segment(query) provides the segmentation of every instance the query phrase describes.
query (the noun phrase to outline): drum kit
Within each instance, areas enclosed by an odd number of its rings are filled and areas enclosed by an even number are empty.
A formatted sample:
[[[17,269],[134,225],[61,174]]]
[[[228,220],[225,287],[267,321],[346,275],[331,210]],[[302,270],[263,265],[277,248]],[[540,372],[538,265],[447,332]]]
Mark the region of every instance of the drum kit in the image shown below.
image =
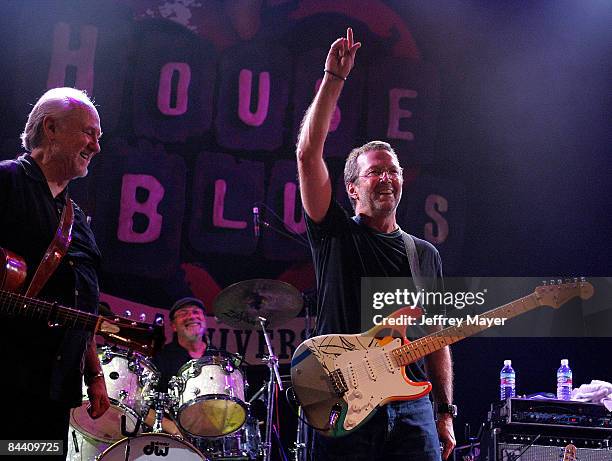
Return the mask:
[[[213,305],[215,315],[219,321],[238,329],[252,329],[261,328],[268,348],[268,354],[264,359],[270,371],[269,379],[257,394],[265,394],[266,418],[264,439],[260,433],[260,422],[250,413],[250,403],[246,399],[248,386],[241,358],[236,355],[220,352],[187,362],[171,380],[167,392],[157,392],[160,373],[150,359],[137,352],[103,345],[98,351],[111,407],[100,419],[92,420],[87,412],[88,401],[84,394],[82,406],[72,409],[68,439],[67,461],[158,460],[160,456],[170,460],[270,460],[275,386],[283,390],[278,371],[278,360],[274,354],[266,328],[278,326],[298,315],[304,305],[301,293],[289,284],[275,280],[256,279],[237,283],[223,290],[215,299]],[[177,430],[165,430],[169,425]]]

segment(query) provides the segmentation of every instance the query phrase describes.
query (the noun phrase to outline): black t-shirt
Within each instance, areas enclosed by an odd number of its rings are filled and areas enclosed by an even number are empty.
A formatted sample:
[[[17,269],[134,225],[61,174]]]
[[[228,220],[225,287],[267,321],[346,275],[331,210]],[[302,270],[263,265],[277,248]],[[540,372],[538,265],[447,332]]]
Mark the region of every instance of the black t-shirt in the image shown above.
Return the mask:
[[[180,345],[176,339],[165,345],[159,353],[153,357],[153,363],[157,366],[160,373],[160,379],[158,385],[158,391],[163,392],[168,392],[168,384],[171,378],[178,375],[179,369],[185,364],[193,359],[189,354],[187,350]],[[218,350],[208,344],[203,357],[214,355],[219,352]]]
[[[361,277],[410,277],[410,267],[401,230],[388,233],[380,233],[351,218],[336,200],[332,199],[327,214],[321,223],[315,223],[306,215],[306,223],[316,274],[318,298],[317,334],[355,334],[361,332]],[[428,282],[427,290],[438,290],[442,285],[442,270],[440,256],[435,247],[426,241],[414,237],[422,278]],[[426,379],[423,362],[420,361],[409,366],[407,370],[412,379],[421,380]]]

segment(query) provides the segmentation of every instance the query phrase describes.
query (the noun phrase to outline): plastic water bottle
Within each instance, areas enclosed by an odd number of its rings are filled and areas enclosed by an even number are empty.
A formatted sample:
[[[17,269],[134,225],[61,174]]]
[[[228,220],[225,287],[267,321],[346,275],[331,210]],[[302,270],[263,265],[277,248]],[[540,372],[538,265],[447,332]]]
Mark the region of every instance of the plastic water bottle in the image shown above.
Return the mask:
[[[557,372],[557,399],[562,400],[570,400],[573,385],[572,372],[568,364],[568,359],[561,359],[561,365]]]
[[[500,375],[500,397],[502,401],[515,396],[515,377],[516,377],[514,369],[512,367],[511,360],[504,360],[504,366],[501,370]]]

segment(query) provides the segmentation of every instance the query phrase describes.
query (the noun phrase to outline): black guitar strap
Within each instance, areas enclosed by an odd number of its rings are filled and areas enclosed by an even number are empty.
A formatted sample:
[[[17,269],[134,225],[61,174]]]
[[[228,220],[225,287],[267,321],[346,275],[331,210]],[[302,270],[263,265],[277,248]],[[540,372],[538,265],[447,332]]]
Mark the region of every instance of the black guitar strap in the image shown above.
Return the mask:
[[[413,237],[409,234],[400,229],[405,248],[406,254],[408,258],[412,278],[416,288],[419,291],[424,290],[425,288],[421,274],[420,266],[417,252]]]

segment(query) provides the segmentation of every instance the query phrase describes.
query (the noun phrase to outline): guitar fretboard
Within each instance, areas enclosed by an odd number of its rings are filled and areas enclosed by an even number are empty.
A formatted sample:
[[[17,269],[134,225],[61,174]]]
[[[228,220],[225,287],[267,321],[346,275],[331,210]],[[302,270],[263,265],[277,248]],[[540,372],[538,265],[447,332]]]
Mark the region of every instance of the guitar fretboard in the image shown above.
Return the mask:
[[[54,324],[58,324],[66,327],[88,331],[95,331],[98,320],[98,316],[67,307],[61,306],[56,303],[52,303],[32,298],[30,298],[4,290],[0,290],[0,311],[9,316],[12,316],[44,321]]]
[[[405,366],[418,360],[434,352],[459,341],[465,338],[476,334],[489,328],[489,324],[485,323],[487,319],[512,318],[531,310],[541,305],[534,293],[484,313],[477,316],[485,321],[481,323],[474,323],[468,324],[465,322],[460,326],[449,327],[416,340],[393,350],[392,354],[396,359],[398,366]]]

